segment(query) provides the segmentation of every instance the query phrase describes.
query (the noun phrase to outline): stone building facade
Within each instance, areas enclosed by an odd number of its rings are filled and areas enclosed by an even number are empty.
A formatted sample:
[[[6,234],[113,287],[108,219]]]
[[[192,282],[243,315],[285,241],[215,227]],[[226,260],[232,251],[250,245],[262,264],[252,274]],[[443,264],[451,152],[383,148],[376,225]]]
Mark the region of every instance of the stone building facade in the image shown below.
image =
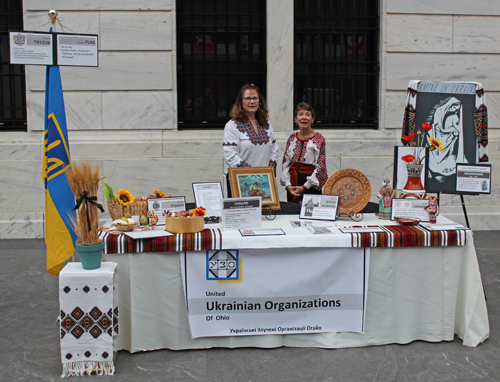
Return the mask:
[[[63,24],[70,31],[99,35],[99,68],[61,67],[72,160],[90,159],[100,165],[108,183],[115,189],[127,188],[135,195],[146,195],[158,188],[172,195],[185,195],[188,202],[193,200],[191,183],[195,181],[223,181],[222,130],[179,130],[177,124],[175,0],[107,0],[103,1],[51,0],[24,0],[25,30],[48,30],[47,10],[56,8]],[[473,2],[462,0],[380,0],[380,45],[379,126],[378,130],[321,130],[327,141],[327,165],[329,174],[344,168],[354,168],[366,173],[372,184],[372,201],[377,202],[376,193],[383,178],[393,173],[393,146],[399,145],[407,84],[414,79],[437,81],[479,81],[484,86],[489,114],[489,156],[493,169],[492,195],[464,196],[471,227],[478,230],[496,229],[500,222],[500,180],[497,175],[500,164],[500,10],[496,0],[480,0]],[[44,236],[44,194],[41,176],[45,67],[26,66],[26,84],[28,119],[28,132],[8,132],[0,134],[0,238],[35,238]],[[280,158],[293,127],[293,3],[289,0],[267,0],[267,95],[272,122],[280,147]],[[441,195],[441,213],[456,221],[464,222],[459,195]],[[281,200],[285,199],[284,189],[280,187]]]

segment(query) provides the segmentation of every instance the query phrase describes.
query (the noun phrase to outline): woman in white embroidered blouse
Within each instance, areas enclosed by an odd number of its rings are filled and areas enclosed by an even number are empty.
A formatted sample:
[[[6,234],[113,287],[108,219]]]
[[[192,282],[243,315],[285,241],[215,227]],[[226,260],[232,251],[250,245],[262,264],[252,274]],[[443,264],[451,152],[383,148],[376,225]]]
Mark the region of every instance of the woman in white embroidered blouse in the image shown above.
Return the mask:
[[[289,202],[300,203],[304,194],[321,194],[324,185],[327,179],[325,140],[321,134],[312,129],[312,124],[315,119],[315,113],[313,108],[308,104],[304,102],[298,104],[295,110],[295,121],[298,125],[300,130],[289,137],[283,159],[281,180],[281,184],[286,187],[287,193],[287,199]]]
[[[270,166],[276,168],[278,153],[278,146],[270,123],[268,119],[268,112],[266,102],[258,87],[253,84],[244,84],[240,91],[233,106],[231,114],[232,118],[224,127],[223,153],[225,161],[224,174],[226,177],[230,167],[265,167]],[[228,197],[231,197],[229,186],[228,181]]]

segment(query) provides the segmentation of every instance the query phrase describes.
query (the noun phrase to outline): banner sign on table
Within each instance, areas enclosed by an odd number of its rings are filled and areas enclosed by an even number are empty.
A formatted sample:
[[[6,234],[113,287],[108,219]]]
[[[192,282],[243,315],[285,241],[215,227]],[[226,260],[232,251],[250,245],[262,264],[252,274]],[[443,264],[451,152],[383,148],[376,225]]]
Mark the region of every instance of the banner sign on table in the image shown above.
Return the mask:
[[[278,249],[208,250],[204,256],[197,252],[186,252],[181,255],[181,266],[191,334],[192,338],[222,336],[340,332],[364,332],[364,317],[366,305],[366,293],[368,284],[369,248],[276,248]],[[287,272],[281,272],[285,261]]]

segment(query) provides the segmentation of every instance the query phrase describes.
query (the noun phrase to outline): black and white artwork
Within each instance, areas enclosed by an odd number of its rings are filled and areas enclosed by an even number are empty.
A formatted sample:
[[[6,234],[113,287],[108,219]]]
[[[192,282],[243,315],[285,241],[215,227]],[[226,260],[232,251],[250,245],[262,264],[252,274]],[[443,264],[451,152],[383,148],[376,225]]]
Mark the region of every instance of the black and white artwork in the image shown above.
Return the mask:
[[[456,163],[477,164],[477,150],[474,117],[476,84],[470,83],[443,83],[422,81],[418,83],[417,93],[415,122],[416,130],[421,127],[423,122],[433,126],[427,135],[438,139],[442,144],[442,150],[433,150],[429,152],[426,188],[428,192],[456,193]]]

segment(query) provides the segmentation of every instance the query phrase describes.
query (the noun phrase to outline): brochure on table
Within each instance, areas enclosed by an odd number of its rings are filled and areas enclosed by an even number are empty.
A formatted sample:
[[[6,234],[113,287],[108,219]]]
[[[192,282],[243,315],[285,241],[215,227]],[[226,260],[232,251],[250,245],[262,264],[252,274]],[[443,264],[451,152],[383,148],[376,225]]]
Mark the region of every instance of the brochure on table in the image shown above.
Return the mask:
[[[396,217],[404,217],[419,218],[423,222],[429,222],[429,214],[424,209],[428,204],[428,199],[398,199],[394,198],[392,202],[391,220],[395,220]]]
[[[338,195],[326,195],[308,194],[303,195],[303,199],[300,213],[299,218],[303,219],[326,220],[335,220],[336,218],[338,203]]]
[[[233,198],[223,199],[222,220],[222,230],[237,230],[244,229],[261,228],[261,209],[262,211],[261,197],[245,197],[243,198]]]
[[[456,171],[457,176],[456,181],[456,191],[463,194],[491,194],[491,164],[477,164],[473,165],[465,164],[456,164]]]
[[[206,216],[211,217],[215,216],[220,217],[222,213],[222,204],[223,194],[221,184],[220,182],[207,182],[203,183],[194,183],[192,184],[195,201],[197,207],[203,206],[206,210]]]
[[[151,198],[147,200],[148,206],[148,211],[153,210],[155,215],[158,216],[158,221],[157,225],[165,225],[165,217],[166,216],[162,215],[168,211],[173,212],[179,212],[185,210],[185,197],[170,197],[168,198]]]

